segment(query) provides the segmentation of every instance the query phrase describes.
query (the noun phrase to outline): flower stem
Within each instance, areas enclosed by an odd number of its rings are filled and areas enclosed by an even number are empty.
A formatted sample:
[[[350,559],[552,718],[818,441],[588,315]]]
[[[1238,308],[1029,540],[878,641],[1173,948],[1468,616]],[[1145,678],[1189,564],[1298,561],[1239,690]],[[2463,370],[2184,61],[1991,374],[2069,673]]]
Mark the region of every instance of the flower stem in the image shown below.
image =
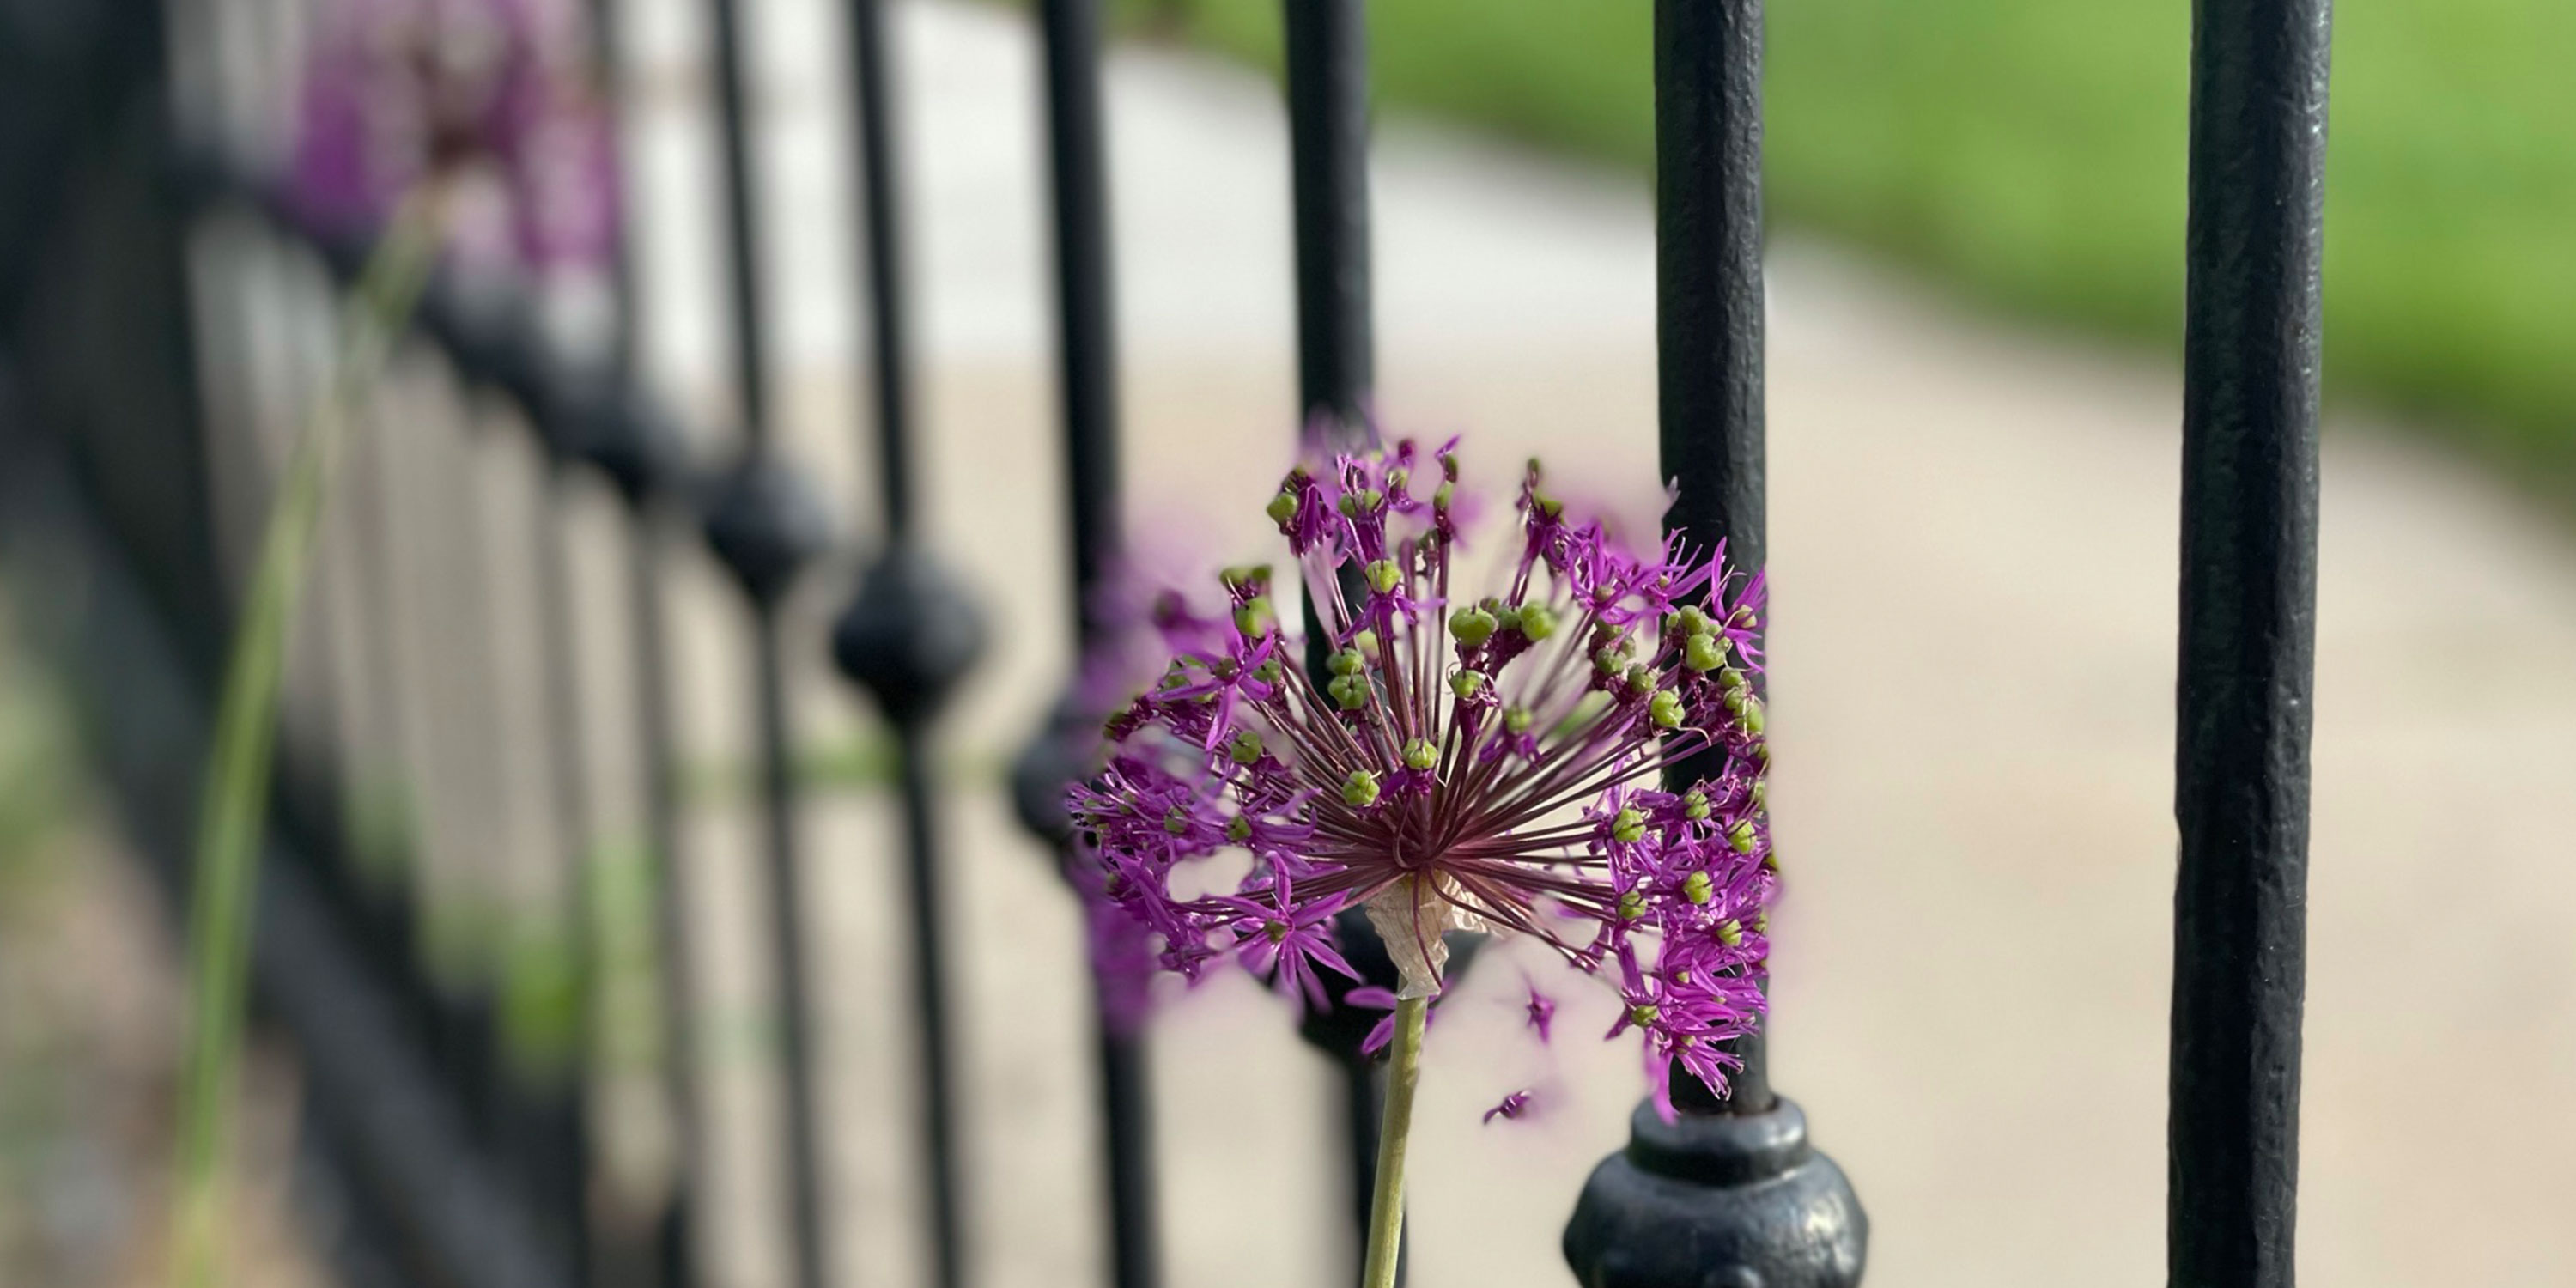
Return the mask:
[[[335,379],[317,394],[286,463],[245,591],[220,692],[198,807],[189,916],[189,1026],[178,1112],[173,1282],[187,1288],[218,1283],[224,1218],[222,1201],[241,1051],[259,843],[268,805],[272,747],[288,637],[307,576],[332,469],[363,390],[374,380],[417,300],[439,245],[435,202],[424,194],[392,222],[351,294]]]
[[[1394,1013],[1395,1026],[1383,1106],[1362,1288],[1394,1288],[1404,1217],[1404,1176],[1410,1126],[1429,998],[1398,999]]]

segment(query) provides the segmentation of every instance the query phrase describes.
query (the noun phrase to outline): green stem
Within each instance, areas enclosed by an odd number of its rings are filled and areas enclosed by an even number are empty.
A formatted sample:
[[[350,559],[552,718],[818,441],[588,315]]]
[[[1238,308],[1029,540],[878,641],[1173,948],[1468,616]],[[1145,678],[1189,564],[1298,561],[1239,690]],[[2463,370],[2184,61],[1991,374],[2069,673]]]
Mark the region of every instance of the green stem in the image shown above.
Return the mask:
[[[269,794],[276,714],[288,636],[307,577],[329,480],[360,396],[375,378],[418,299],[436,254],[439,219],[426,194],[395,219],[354,288],[344,319],[339,364],[330,385],[318,393],[290,453],[243,599],[220,693],[198,809],[189,924],[189,1028],[178,1107],[173,1283],[192,1288],[218,1283],[223,1226],[222,1197],[244,1025],[257,858]]]
[[[1394,1012],[1395,1031],[1387,1074],[1362,1288],[1394,1288],[1404,1222],[1404,1178],[1410,1127],[1429,998],[1400,998]]]

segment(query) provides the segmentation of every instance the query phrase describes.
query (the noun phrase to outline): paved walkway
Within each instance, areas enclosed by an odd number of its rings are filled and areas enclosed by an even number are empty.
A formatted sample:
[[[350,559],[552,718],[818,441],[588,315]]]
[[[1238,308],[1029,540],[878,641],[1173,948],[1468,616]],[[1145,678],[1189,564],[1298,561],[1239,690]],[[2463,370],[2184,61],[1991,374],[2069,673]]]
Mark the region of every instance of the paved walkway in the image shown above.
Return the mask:
[[[1874,1284],[2147,1285],[2160,1279],[2179,391],[2169,363],[1998,324],[1816,247],[1785,239],[1773,256],[1771,395],[1778,825],[1792,886],[1779,923],[1777,1078],[1855,1179],[1872,1215]],[[2326,458],[2301,1259],[2313,1282],[2350,1287],[2558,1282],[2575,1266],[2576,846],[2576,547],[2494,486],[2367,424],[2337,420]],[[1036,61],[1029,27],[1010,10],[917,0],[897,6],[924,331],[931,525],[1003,623],[995,656],[955,724],[961,757],[990,759],[1017,745],[1064,668]],[[1381,131],[1374,169],[1383,413],[1398,431],[1472,431],[1472,458],[1503,463],[1540,448],[1591,493],[1633,495],[1652,484],[1652,230],[1644,185],[1394,123]],[[1276,91],[1243,71],[1166,51],[1121,50],[1110,71],[1130,515],[1140,535],[1252,552],[1294,419],[1287,169]],[[1072,910],[986,780],[953,801],[983,1285],[1077,1284],[1094,1258],[1087,1042]],[[1212,988],[1173,1013],[1159,1047],[1172,1282],[1191,1288],[1332,1284],[1344,1257],[1325,1072],[1246,989]],[[1474,1114],[1530,1070],[1507,1053],[1509,971],[1471,981],[1431,1046],[1413,1213],[1418,1288],[1565,1284],[1555,1238],[1589,1163],[1617,1145],[1638,1085],[1626,1047],[1593,1049],[1594,1014],[1564,1024],[1550,1116],[1486,1130]],[[910,1127],[889,814],[866,794],[819,809],[812,827],[846,1284],[911,1284]],[[789,444],[843,500],[865,496],[848,295],[803,284],[850,282],[836,7],[820,0],[750,4],[767,58],[769,252],[779,291]],[[659,0],[636,27],[650,92],[640,128],[655,362],[675,388],[712,409],[723,369],[709,134],[684,52],[701,45],[694,4]],[[727,1079],[725,1285],[779,1284],[779,1242],[749,1214],[773,1185],[765,1086],[746,1064]],[[720,1009],[756,1006],[761,958],[743,819],[710,811],[700,881]],[[748,672],[710,574],[694,571],[684,652],[693,738],[738,747]],[[859,720],[814,656],[800,717],[819,738]]]

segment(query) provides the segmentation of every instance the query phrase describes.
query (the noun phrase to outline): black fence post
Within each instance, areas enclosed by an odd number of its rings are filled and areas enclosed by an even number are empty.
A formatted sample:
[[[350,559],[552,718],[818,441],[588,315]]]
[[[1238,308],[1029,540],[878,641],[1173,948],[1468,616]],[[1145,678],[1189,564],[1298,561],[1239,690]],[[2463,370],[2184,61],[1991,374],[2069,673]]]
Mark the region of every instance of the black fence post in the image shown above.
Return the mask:
[[[828,523],[804,480],[775,458],[770,421],[764,293],[759,259],[747,88],[753,57],[743,41],[739,0],[711,0],[725,187],[735,369],[744,445],[740,461],[718,485],[706,517],[706,539],[747,595],[753,612],[760,791],[769,861],[769,891],[786,1104],[785,1124],[797,1288],[825,1288],[831,1273],[826,1235],[821,1157],[824,1127],[815,1080],[792,735],[779,616],[798,573],[829,543]]]
[[[1325,450],[1354,450],[1377,441],[1372,402],[1374,369],[1367,171],[1368,73],[1365,0],[1283,0],[1286,95],[1291,137],[1292,196],[1297,293],[1301,433],[1317,432]],[[1367,1028],[1337,1021],[1345,986],[1331,987],[1333,1011],[1309,1017],[1302,1034],[1336,1060],[1345,1087],[1345,1146],[1356,1259],[1364,1248],[1375,1176],[1380,1097],[1375,1070],[1358,1048]],[[1352,909],[1337,919],[1336,932],[1347,953],[1373,984],[1392,984],[1393,967],[1362,910]],[[1303,608],[1308,670],[1321,686],[1330,645],[1311,600]],[[1371,968],[1383,963],[1385,978]]]
[[[1099,0],[1041,0],[1047,131],[1054,199],[1062,418],[1066,450],[1070,564],[1076,650],[1085,654],[1102,643],[1109,625],[1096,619],[1097,601],[1121,542],[1114,280],[1100,80],[1101,20]],[[1111,1007],[1098,1008],[1097,1050],[1111,1275],[1116,1288],[1159,1288],[1161,1281],[1148,1056],[1143,1033],[1122,1027]],[[1081,768],[1080,744],[1097,737],[1089,712],[1075,711],[1071,694],[1023,756],[1013,776],[1023,822],[1053,845],[1068,844],[1062,795]]]
[[[1655,11],[1660,447],[1661,469],[1679,487],[1666,524],[1702,550],[1724,542],[1729,564],[1750,573],[1764,560],[1763,212],[1761,195],[1763,10],[1760,0],[1657,0]],[[1846,1288],[1859,1282],[1865,1258],[1867,1220],[1840,1169],[1809,1145],[1802,1110],[1771,1091],[1765,1035],[1756,1033],[1736,1048],[1744,1065],[1722,1101],[1677,1066],[1672,1081],[1678,1120],[1666,1124],[1648,1103],[1633,1113],[1631,1143],[1594,1170],[1564,1234],[1564,1254],[1585,1288]],[[1700,769],[1686,762],[1668,773],[1676,786],[1696,780]]]
[[[910,893],[923,1147],[926,1158],[932,1283],[957,1288],[967,1279],[957,1097],[931,741],[935,716],[983,651],[986,630],[979,612],[921,540],[912,429],[912,346],[892,63],[880,0],[852,0],[848,14],[861,180],[881,502],[886,518],[885,544],[834,629],[832,654],[844,674],[871,693],[895,730]]]
[[[695,1282],[696,1207],[703,1170],[703,1122],[698,1096],[694,977],[689,967],[692,940],[679,858],[677,762],[670,693],[663,572],[671,535],[671,495],[686,469],[678,428],[645,407],[636,390],[640,322],[632,222],[620,225],[611,249],[608,283],[614,308],[613,329],[598,379],[581,387],[591,398],[574,415],[582,451],[615,487],[626,512],[626,570],[646,878],[652,892],[662,1078],[676,1146],[671,1184],[649,1238],[653,1288],[687,1288]],[[624,113],[627,93],[621,0],[590,0],[592,56],[624,183],[627,176]],[[620,210],[633,210],[630,184],[617,192]]]
[[[2317,442],[2322,194],[2331,16],[2329,0],[2199,0],[2194,6],[2187,269],[2176,809],[2181,849],[2176,889],[2169,1126],[2168,1282],[2178,1288],[2287,1288],[2293,1284],[2318,490]]]

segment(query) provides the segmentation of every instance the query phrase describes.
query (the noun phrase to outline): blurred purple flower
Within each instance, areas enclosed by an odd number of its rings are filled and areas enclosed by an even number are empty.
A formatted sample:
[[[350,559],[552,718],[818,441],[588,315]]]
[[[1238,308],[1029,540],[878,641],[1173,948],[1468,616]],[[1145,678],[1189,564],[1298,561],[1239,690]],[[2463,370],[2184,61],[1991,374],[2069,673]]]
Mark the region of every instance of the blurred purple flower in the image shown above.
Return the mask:
[[[1556,1008],[1555,1001],[1539,991],[1534,982],[1528,985],[1525,1009],[1527,1026],[1536,1031],[1541,1044],[1550,1042],[1552,1023]]]
[[[304,215],[349,235],[373,236],[425,183],[449,184],[451,247],[462,254],[538,270],[604,267],[618,236],[619,203],[613,125],[592,81],[586,25],[577,0],[329,0],[318,16],[302,74],[288,197]]]
[[[1328,636],[1329,677],[1310,681],[1299,636],[1283,628],[1269,567],[1233,567],[1221,576],[1230,612],[1204,617],[1177,609],[1161,616],[1160,682],[1107,721],[1108,763],[1067,802],[1102,874],[1088,885],[1160,943],[1159,964],[1194,980],[1227,948],[1311,1000],[1312,964],[1333,965],[1311,938],[1341,906],[1362,906],[1398,964],[1403,998],[1439,993],[1447,929],[1488,929],[1536,937],[1584,972],[1613,978],[1627,1006],[1616,1033],[1641,1030],[1659,1107],[1669,1115],[1668,1068],[1676,1061],[1721,1094],[1735,1059],[1724,1047],[1758,1023],[1767,957],[1764,912],[1776,885],[1762,800],[1768,757],[1750,647],[1764,584],[1726,569],[1720,552],[1630,548],[1547,493],[1535,460],[1520,481],[1517,554],[1487,596],[1451,584],[1462,511],[1455,441],[1426,456],[1409,440],[1388,451],[1339,455],[1291,470],[1268,508]],[[1176,867],[1227,850],[1249,851],[1250,869],[1235,895],[1178,896],[1170,882]],[[1654,785],[1669,764],[1704,764],[1706,774],[1681,793]],[[1531,990],[1528,1023],[1546,1037],[1555,1003]]]

